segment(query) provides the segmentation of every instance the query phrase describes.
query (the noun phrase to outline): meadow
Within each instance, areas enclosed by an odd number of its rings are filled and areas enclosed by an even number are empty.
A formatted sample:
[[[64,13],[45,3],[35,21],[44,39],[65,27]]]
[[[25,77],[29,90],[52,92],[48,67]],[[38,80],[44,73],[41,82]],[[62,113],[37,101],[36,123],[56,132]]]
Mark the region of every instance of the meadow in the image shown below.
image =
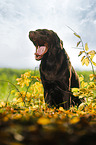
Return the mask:
[[[10,86],[11,85],[7,82],[5,81],[10,81],[12,83],[16,85],[16,79],[21,77],[21,74],[26,73],[24,72],[30,71],[30,70],[27,69],[16,69],[4,68],[0,68],[0,100],[6,100],[7,96],[8,97],[10,89],[12,89],[12,85]],[[92,72],[90,71],[77,71],[77,73],[80,77],[81,73],[84,77],[85,82],[88,82],[89,80],[89,74]],[[39,70],[35,69],[36,70],[32,70],[31,69],[31,72],[33,76],[39,76],[37,77],[41,76],[39,74]],[[11,98],[10,96],[9,100]]]
[[[21,73],[22,74],[30,70],[26,69],[16,69],[4,68],[0,68],[0,100],[4,100],[5,101],[9,94],[10,89],[12,89],[12,85],[10,86],[11,85],[7,82],[5,81],[8,81],[15,85],[16,85],[16,79],[21,77]],[[39,76],[39,71],[35,69],[36,70],[31,70],[33,76],[36,76],[34,75]],[[11,98],[10,96],[9,100]]]

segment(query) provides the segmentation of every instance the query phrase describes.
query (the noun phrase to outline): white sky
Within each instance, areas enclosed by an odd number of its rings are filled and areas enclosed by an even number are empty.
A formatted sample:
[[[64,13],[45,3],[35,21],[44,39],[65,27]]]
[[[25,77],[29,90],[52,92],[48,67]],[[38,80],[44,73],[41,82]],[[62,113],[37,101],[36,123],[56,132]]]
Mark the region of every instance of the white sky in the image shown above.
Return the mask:
[[[70,57],[73,66],[78,69],[91,69],[91,66],[87,67],[82,66],[80,61],[82,57],[78,57],[79,50],[72,48],[72,47],[76,46],[78,39],[74,36],[72,31],[67,27],[65,26],[67,25],[70,27],[80,35],[85,43],[88,42],[89,48],[93,50],[96,50],[96,0],[42,0],[0,0],[0,67],[21,68],[34,68],[38,66],[40,62],[36,61],[34,56],[35,50],[35,48],[31,41],[29,40],[28,36],[28,32],[31,30],[35,30],[41,28],[41,29],[45,28],[47,29],[54,30],[63,41],[64,45],[64,47]],[[94,60],[96,61],[96,57]]]

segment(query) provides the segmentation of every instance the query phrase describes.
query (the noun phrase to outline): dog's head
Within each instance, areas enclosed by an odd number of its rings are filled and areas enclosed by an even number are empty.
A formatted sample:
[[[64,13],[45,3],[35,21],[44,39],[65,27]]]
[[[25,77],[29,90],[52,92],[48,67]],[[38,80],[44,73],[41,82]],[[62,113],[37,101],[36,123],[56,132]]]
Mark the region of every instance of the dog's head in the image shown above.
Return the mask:
[[[54,48],[58,50],[59,49],[63,49],[63,46],[61,42],[62,42],[59,38],[56,33],[51,30],[43,29],[39,29],[35,31],[30,31],[29,33],[29,37],[31,41],[32,41],[36,48],[36,51],[35,56],[36,60],[39,60],[43,58],[41,57],[45,56],[43,55],[50,51],[54,51],[53,52],[57,50],[53,50]]]

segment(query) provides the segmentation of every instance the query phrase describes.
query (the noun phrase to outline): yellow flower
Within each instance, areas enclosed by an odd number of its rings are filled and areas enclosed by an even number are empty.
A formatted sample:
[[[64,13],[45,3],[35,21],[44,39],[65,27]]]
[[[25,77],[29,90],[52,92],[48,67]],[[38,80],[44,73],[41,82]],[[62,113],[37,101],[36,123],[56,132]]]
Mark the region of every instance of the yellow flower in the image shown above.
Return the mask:
[[[20,94],[21,93],[17,92],[16,91],[15,96],[19,96]]]
[[[6,115],[3,119],[4,122],[7,122],[9,119]]]
[[[25,85],[28,86],[29,86],[30,79],[28,78],[32,75],[30,74],[31,72],[32,71],[28,72],[27,72],[23,74],[21,74],[21,78],[17,78],[16,81],[17,81],[17,85],[21,85],[20,86],[22,89]]]
[[[5,107],[6,103],[5,105],[5,102],[1,101],[3,102],[0,102],[0,107]]]
[[[42,117],[38,119],[37,123],[43,125],[51,124],[50,123],[50,119]]]
[[[15,90],[13,90],[12,89],[11,94],[14,94],[15,92]]]
[[[30,77],[36,79],[38,77],[36,76],[32,76]]]
[[[17,83],[20,83],[22,79],[23,78],[18,78],[15,80],[19,82]]]
[[[39,77],[35,76],[31,76],[31,78],[38,80],[40,83],[41,79]]]
[[[29,98],[31,97],[31,93],[27,92],[26,96]]]
[[[18,119],[17,120],[21,118],[23,116],[20,114],[15,114],[11,117],[14,119]]]
[[[25,98],[26,93],[27,92],[23,91],[21,93],[23,98],[24,96]]]
[[[27,72],[25,72],[24,75],[24,77],[30,77],[31,76],[30,72],[31,74],[31,71]]]
[[[65,112],[64,108],[63,107],[59,107],[59,111]]]
[[[26,86],[29,86],[30,80],[29,79],[25,79],[24,82],[25,85],[26,83]]]
[[[75,124],[80,121],[79,117],[75,117],[71,119],[70,122],[71,124]]]

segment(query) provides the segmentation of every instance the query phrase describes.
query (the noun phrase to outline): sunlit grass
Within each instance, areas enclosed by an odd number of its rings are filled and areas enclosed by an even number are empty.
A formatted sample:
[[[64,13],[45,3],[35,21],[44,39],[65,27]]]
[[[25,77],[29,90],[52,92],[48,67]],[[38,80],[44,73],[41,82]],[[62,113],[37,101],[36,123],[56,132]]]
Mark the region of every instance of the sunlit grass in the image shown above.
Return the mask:
[[[12,89],[12,85],[10,86],[8,82],[4,82],[3,80],[5,80],[12,82],[14,84],[16,84],[16,78],[19,78],[21,75],[22,74],[30,70],[26,69],[14,69],[0,68],[0,80],[1,80],[3,81],[0,81],[0,100],[4,99],[5,100],[6,100],[10,92],[10,89]],[[81,73],[84,77],[85,81],[87,81],[88,83],[89,79],[89,74],[93,72],[89,71],[77,71],[77,72],[80,77]],[[39,74],[39,70],[31,70],[33,76],[41,76]],[[11,94],[9,99],[10,101],[12,97]]]

